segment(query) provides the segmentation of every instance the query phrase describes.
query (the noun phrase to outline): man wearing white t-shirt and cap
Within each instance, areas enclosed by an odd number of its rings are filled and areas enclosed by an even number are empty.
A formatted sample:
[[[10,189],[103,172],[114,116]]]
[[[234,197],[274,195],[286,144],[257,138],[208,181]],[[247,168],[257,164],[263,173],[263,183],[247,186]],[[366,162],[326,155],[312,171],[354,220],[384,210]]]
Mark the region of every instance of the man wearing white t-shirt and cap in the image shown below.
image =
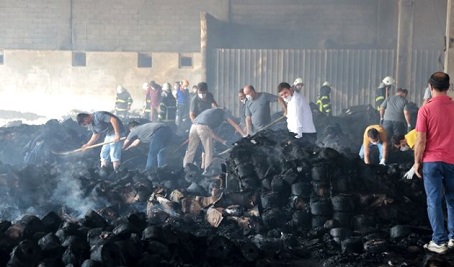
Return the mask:
[[[288,84],[289,83],[284,82],[278,85],[278,92],[280,96],[287,104],[287,127],[289,131],[296,134],[295,138],[300,138],[303,144],[308,145],[313,145],[316,143],[317,137],[312,115],[312,112],[309,105],[307,101],[303,95],[297,92]]]

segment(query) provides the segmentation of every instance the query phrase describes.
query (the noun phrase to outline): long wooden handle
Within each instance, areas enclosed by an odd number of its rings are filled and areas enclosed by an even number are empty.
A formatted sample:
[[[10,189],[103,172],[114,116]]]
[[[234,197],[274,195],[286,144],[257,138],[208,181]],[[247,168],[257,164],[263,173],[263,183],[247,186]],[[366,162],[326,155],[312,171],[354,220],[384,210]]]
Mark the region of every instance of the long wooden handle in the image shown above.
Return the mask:
[[[107,144],[114,143],[115,141],[116,140],[111,140],[113,141],[110,141],[99,143],[93,145],[87,146],[83,148],[79,148],[71,151],[63,152],[53,152],[56,154],[62,155],[66,155],[78,152],[89,149],[101,146]],[[126,138],[127,137],[123,137],[119,139],[121,140],[125,140]]]
[[[282,116],[271,122],[267,125],[260,129],[258,132],[266,129],[274,125],[280,121],[281,120],[285,118],[285,117],[283,114]]]
[[[265,126],[258,131],[259,132],[264,130],[274,125],[286,117],[284,115],[282,116]],[[231,148],[229,148],[217,154],[219,156],[221,156],[228,153],[233,149]]]

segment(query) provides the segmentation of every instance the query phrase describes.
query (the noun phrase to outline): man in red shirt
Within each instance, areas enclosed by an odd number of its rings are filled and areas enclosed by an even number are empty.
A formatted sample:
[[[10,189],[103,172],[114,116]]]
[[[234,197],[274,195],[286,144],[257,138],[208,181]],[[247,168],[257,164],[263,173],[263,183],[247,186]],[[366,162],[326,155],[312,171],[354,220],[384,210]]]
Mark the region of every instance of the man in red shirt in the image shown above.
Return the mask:
[[[428,217],[433,231],[432,240],[423,247],[430,251],[441,254],[446,253],[450,248],[454,248],[454,133],[454,103],[447,93],[450,86],[450,79],[448,74],[441,72],[435,72],[430,78],[428,82],[432,97],[427,104],[423,106],[419,109],[416,126],[417,136],[415,147],[415,156],[413,168],[417,176],[421,179],[423,179],[425,191],[427,196],[427,207]],[[444,226],[444,217],[442,209],[442,204],[443,194],[445,199],[447,207],[447,232]]]
[[[150,113],[150,118],[149,118],[151,122],[157,122],[158,120],[158,112],[161,100],[162,89],[163,88],[154,81],[151,81],[147,90],[147,97],[149,97]]]

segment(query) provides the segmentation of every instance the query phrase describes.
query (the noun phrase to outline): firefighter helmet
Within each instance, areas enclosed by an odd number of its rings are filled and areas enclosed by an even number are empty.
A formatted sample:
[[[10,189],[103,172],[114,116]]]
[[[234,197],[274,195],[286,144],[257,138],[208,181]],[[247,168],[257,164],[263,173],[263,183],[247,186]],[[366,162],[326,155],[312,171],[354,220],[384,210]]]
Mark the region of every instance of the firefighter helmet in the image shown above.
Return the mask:
[[[385,86],[387,86],[394,85],[395,83],[395,82],[394,78],[390,76],[386,76],[382,81]]]
[[[167,82],[163,84],[162,89],[163,91],[170,92],[171,90],[171,84]]]
[[[146,90],[148,89],[149,85],[146,81],[142,86],[143,89]]]
[[[120,85],[118,85],[116,89],[117,93],[119,94],[123,92],[124,90],[122,86]]]
[[[302,78],[296,78],[293,84],[293,85],[297,86],[295,85],[300,84],[304,85]]]
[[[324,86],[332,87],[332,85],[327,81],[326,81],[321,85]]]

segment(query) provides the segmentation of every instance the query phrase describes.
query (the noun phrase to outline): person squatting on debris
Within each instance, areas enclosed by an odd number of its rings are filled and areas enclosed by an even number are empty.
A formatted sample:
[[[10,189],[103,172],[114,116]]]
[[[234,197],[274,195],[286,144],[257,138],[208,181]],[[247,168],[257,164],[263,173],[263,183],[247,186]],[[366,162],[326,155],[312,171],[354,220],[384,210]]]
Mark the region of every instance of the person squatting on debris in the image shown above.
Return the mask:
[[[370,155],[370,150],[371,146],[377,146],[379,153],[379,164],[384,165],[386,164],[386,162],[388,151],[388,147],[387,134],[384,128],[380,125],[370,125],[365,129],[363,139],[363,143],[361,147],[359,152],[359,156],[363,159],[366,164],[371,164],[372,162]]]
[[[395,79],[390,76],[386,76],[382,81],[376,90],[375,104],[375,108],[379,111],[382,103],[388,98],[390,90],[395,84]]]
[[[417,136],[416,130],[414,129],[409,132],[405,135],[396,135],[392,136],[391,141],[392,144],[394,148],[399,150],[403,152],[414,148]]]
[[[145,143],[149,143],[149,147],[147,157],[146,165],[145,169],[149,172],[157,167],[163,167],[166,163],[166,149],[170,142],[173,137],[173,133],[170,126],[169,126],[164,123],[156,122],[158,123],[148,123],[141,125],[136,121],[132,121],[128,123],[128,127],[130,131],[123,145],[123,150],[127,150],[137,146],[142,142]]]
[[[450,85],[450,78],[448,74],[441,72],[435,72],[431,76],[428,82],[431,91],[432,97],[427,103],[419,109],[417,118],[416,127],[417,137],[414,152],[414,162],[413,169],[418,178],[422,178],[427,198],[427,211],[430,224],[433,231],[432,240],[423,247],[429,251],[441,254],[445,253],[450,249],[454,248],[454,151],[453,147],[454,141],[454,103],[451,98],[447,95]],[[447,225],[448,232],[446,231],[442,203],[443,197],[446,203]]]
[[[266,126],[271,122],[270,103],[279,101],[285,111],[286,106],[282,99],[275,95],[265,92],[260,93],[256,91],[252,85],[246,85],[243,89],[245,95],[247,99],[245,115],[246,115],[246,122],[247,134],[251,135],[256,133]]]
[[[316,130],[314,124],[313,119],[312,112],[308,103],[305,97],[301,94],[297,92],[286,82],[283,82],[278,85],[278,92],[280,96],[287,104],[287,127],[289,131],[296,134],[296,138],[300,138],[303,144],[308,145],[315,145],[317,138]]]
[[[411,130],[411,118],[409,110],[407,106],[408,102],[406,98],[407,93],[408,93],[406,89],[398,88],[397,87],[395,95],[388,97],[381,105],[379,113],[380,113],[380,124],[384,127],[389,139],[394,135],[401,135],[405,134]]]
[[[188,147],[183,162],[183,168],[188,164],[193,162],[199,143],[202,143],[204,151],[201,168],[203,168],[205,172],[212,162],[214,151],[213,139],[227,146],[227,141],[222,139],[215,134],[213,130],[220,126],[225,121],[231,125],[237,132],[244,136],[244,134],[242,130],[229,112],[219,108],[213,108],[204,111],[195,118],[190,130],[188,139],[189,139]]]
[[[109,160],[112,162],[114,171],[118,171],[121,163],[121,148],[122,146],[120,140],[125,131],[123,124],[119,118],[110,112],[102,111],[98,111],[93,113],[79,113],[77,116],[77,121],[79,125],[86,127],[92,130],[92,135],[88,142],[81,147],[83,149],[94,144],[98,140],[101,135],[105,134],[104,142],[111,142],[103,145],[100,153],[101,167],[107,167]]]
[[[321,87],[320,90],[318,98],[316,102],[316,106],[317,105],[320,112],[328,116],[332,116],[331,102],[330,101],[331,86],[328,82],[324,82]]]
[[[119,117],[120,118],[125,119],[128,117],[128,113],[130,110],[133,100],[129,92],[124,88],[120,85],[118,85],[116,89],[115,111],[115,115]]]

